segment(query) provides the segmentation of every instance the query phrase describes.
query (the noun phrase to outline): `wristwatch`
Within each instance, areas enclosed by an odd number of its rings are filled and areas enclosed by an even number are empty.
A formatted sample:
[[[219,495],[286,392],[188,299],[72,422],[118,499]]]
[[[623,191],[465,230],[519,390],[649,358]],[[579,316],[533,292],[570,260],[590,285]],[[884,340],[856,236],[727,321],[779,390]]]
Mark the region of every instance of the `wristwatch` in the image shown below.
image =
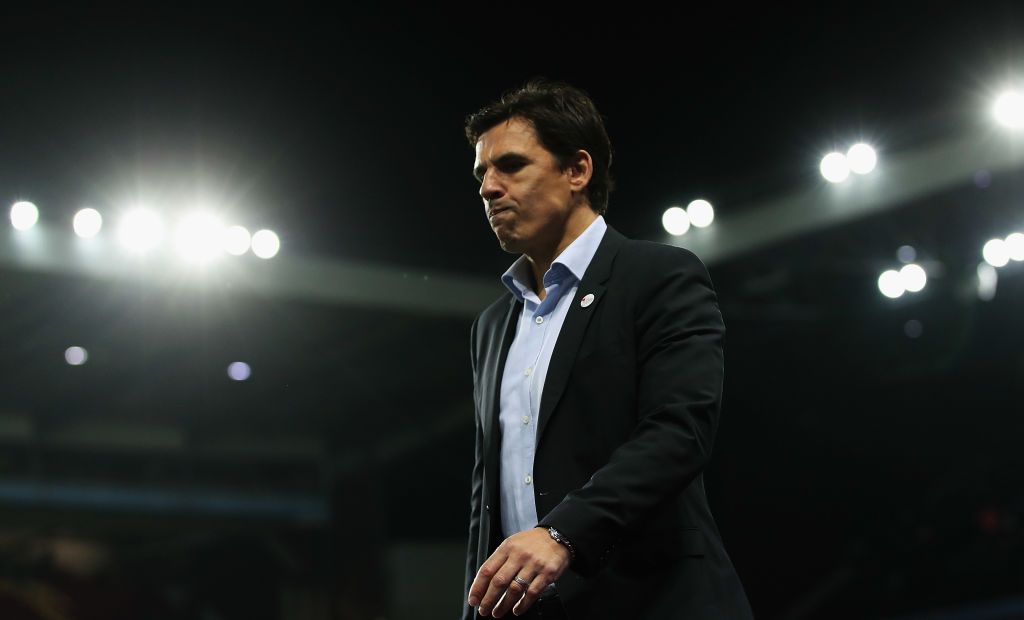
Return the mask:
[[[571,543],[563,534],[553,527],[548,527],[548,532],[552,539],[566,547],[569,551],[571,560],[575,560],[575,549]]]

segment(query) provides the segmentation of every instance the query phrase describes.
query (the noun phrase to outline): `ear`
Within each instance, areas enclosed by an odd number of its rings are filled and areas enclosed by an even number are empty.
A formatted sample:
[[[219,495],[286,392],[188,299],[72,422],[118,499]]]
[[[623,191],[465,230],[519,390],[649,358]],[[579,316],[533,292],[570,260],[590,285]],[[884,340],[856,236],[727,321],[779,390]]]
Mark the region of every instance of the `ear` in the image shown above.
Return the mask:
[[[583,192],[588,185],[593,175],[593,162],[590,154],[586,151],[581,149],[568,161],[565,170],[572,191],[577,192]]]

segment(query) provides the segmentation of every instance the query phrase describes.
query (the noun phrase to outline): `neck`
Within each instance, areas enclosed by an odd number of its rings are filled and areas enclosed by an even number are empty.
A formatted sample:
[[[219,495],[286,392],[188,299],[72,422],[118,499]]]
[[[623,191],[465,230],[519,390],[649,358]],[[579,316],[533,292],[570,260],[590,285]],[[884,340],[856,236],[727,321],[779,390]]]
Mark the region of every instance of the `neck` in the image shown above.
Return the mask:
[[[588,205],[584,204],[572,211],[567,219],[561,237],[551,244],[525,253],[530,262],[534,278],[534,290],[541,300],[545,299],[546,293],[543,284],[543,277],[555,259],[595,221],[598,216]]]

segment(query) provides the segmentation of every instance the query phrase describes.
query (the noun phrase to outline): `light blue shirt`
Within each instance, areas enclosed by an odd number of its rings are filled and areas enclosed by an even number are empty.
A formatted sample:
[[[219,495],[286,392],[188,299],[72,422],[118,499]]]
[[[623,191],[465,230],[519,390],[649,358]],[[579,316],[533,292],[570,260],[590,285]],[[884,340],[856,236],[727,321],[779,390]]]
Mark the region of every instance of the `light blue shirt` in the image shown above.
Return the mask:
[[[608,227],[601,215],[557,257],[542,278],[546,297],[542,302],[532,287],[531,266],[526,256],[520,256],[502,276],[502,282],[524,305],[517,324],[515,337],[511,345],[502,377],[500,397],[501,460],[500,475],[502,528],[505,537],[536,527],[538,520],[534,491],[533,467],[537,436],[537,419],[549,361],[562,325],[581,280],[595,253]]]

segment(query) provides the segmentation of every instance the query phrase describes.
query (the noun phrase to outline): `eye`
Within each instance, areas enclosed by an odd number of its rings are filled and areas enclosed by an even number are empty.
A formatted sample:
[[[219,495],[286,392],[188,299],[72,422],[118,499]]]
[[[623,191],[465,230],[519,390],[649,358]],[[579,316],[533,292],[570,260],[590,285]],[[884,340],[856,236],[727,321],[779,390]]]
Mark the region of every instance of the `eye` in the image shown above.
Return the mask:
[[[500,167],[503,172],[511,173],[517,171],[521,169],[525,166],[525,162],[521,161],[510,161],[512,162],[503,163]]]

